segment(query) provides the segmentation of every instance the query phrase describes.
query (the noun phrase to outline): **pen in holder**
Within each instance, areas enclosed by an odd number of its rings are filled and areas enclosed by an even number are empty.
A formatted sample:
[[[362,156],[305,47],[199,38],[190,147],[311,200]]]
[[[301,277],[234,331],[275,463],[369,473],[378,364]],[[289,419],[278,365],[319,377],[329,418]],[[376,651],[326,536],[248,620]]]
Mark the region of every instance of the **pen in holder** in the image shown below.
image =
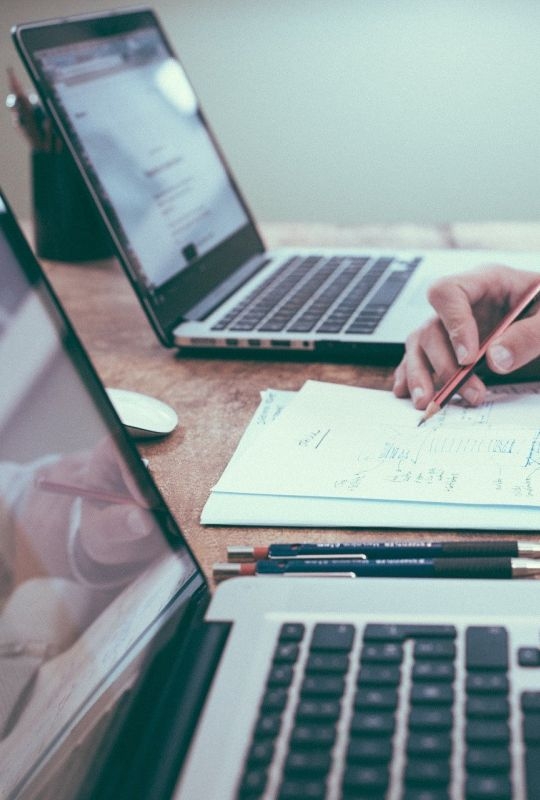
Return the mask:
[[[114,252],[111,238],[70,153],[64,146],[39,100],[35,94],[25,92],[13,69],[8,68],[9,93],[6,98],[6,106],[12,114],[14,123],[31,146],[31,188],[35,249],[38,256],[53,260],[77,262],[110,257]]]
[[[108,231],[96,208],[89,191],[70,153],[62,146],[49,149],[33,149],[31,153],[31,176],[35,245],[36,254],[45,259],[76,262],[106,258],[113,255],[113,247]]]

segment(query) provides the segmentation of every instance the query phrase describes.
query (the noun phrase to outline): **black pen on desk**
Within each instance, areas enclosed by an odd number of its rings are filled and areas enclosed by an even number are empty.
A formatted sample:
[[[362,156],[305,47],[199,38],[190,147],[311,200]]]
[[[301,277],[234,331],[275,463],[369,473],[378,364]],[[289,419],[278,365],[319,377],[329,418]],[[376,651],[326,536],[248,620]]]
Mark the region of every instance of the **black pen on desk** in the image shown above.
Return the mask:
[[[227,556],[230,561],[241,562],[258,561],[264,559],[318,559],[322,558],[339,559],[370,559],[374,558],[385,559],[403,558],[494,557],[521,557],[540,558],[540,543],[500,539],[502,540],[478,541],[405,542],[347,543],[277,543],[264,546],[232,545],[227,548]]]
[[[479,348],[476,360],[471,364],[460,367],[434,396],[428,405],[417,426],[419,426],[436,414],[445,406],[483,360],[491,343],[499,336],[514,322],[527,312],[530,308],[540,297],[540,283],[536,283],[525,295],[515,307],[507,313],[491,333],[484,339]]]
[[[251,563],[234,563],[215,564],[213,568],[214,577],[219,580],[237,576],[333,577],[370,578],[378,577],[437,578],[470,578],[501,579],[533,577],[540,574],[540,562],[530,559],[496,558],[391,559],[382,559],[365,560],[361,559],[311,559],[289,560],[263,560]]]

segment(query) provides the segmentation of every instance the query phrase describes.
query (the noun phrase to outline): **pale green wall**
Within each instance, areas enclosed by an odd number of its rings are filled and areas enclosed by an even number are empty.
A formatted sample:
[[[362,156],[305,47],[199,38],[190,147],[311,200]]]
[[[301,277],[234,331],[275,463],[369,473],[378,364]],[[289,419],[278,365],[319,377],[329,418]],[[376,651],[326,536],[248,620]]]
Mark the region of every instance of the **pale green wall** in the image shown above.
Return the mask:
[[[540,3],[529,0],[216,0],[154,0],[156,8],[197,89],[200,99],[251,207],[259,219],[317,220],[341,223],[539,218],[540,42]],[[13,22],[125,5],[107,0],[0,0],[0,90],[5,93],[5,66],[18,63],[8,32]],[[0,181],[18,212],[28,214],[27,154],[23,142],[13,129],[5,107],[0,110]]]

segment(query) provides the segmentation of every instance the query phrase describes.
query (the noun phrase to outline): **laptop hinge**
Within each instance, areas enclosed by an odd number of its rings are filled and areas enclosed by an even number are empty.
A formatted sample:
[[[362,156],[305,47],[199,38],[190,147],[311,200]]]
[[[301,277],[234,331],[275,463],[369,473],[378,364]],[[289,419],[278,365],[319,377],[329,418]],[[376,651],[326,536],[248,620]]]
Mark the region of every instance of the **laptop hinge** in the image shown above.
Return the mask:
[[[105,800],[149,800],[156,798],[163,800],[171,796],[229,633],[231,625],[227,623],[202,622],[199,617],[199,624],[186,634],[185,626],[181,623],[178,632],[150,663],[141,679],[135,686],[132,700],[118,730],[113,733],[114,741],[96,780],[88,781],[91,785],[89,797]]]
[[[183,320],[196,321],[204,319],[243,285],[255,274],[268,263],[268,258],[262,254],[258,254],[250,259],[196,304],[184,313]]]

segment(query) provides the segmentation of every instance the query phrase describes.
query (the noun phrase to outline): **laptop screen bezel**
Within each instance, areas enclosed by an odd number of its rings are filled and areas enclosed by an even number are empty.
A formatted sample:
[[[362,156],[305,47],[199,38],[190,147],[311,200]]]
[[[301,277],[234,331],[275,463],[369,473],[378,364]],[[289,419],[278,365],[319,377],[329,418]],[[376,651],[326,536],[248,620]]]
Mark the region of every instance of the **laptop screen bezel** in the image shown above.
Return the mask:
[[[98,38],[132,32],[142,28],[154,27],[172,58],[178,59],[154,11],[146,7],[142,7],[17,25],[12,30],[13,41],[42,101],[64,142],[73,157],[110,234],[116,254],[128,277],[149,320],[162,343],[168,346],[174,346],[173,331],[185,317],[190,308],[197,305],[211,291],[225,282],[244,264],[265,252],[265,247],[254,220],[199,104],[198,115],[223,166],[231,186],[248,220],[247,224],[160,286],[158,295],[154,296],[140,280],[131,258],[125,232],[92,167],[81,158],[80,143],[66,115],[56,102],[50,85],[35,56],[36,52]]]

